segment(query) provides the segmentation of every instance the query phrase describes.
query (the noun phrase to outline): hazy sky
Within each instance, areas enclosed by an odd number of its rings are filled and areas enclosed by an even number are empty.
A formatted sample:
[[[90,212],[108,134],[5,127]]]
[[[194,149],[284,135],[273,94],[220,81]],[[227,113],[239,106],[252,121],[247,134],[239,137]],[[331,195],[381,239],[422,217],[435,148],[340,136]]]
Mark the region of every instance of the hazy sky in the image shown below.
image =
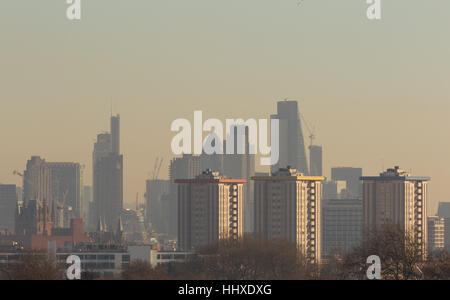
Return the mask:
[[[450,83],[450,34],[450,0],[383,0],[382,21],[367,21],[365,0],[303,0],[299,6],[295,0],[82,0],[82,21],[70,23],[65,16],[66,5],[64,0],[1,0],[0,8],[0,182],[21,184],[20,178],[12,176],[13,170],[23,170],[30,155],[39,155],[49,161],[76,161],[86,165],[85,184],[91,184],[91,161],[94,139],[99,132],[109,129],[110,102],[114,102],[114,111],[121,114],[122,150],[124,155],[125,201],[132,203],[137,192],[143,194],[147,176],[158,156],[165,157],[165,167],[171,157],[170,142],[174,134],[170,130],[170,123],[177,118],[193,118],[193,110],[202,109],[206,118],[266,118],[276,110],[276,101],[286,98],[299,100],[302,113],[316,129],[317,143],[323,145],[326,176],[333,166],[363,167],[365,175],[379,174],[382,167],[398,165],[418,175],[431,177],[429,210],[434,213],[438,201],[450,201],[447,191],[450,179]],[[161,175],[165,178],[168,171],[164,168]]]

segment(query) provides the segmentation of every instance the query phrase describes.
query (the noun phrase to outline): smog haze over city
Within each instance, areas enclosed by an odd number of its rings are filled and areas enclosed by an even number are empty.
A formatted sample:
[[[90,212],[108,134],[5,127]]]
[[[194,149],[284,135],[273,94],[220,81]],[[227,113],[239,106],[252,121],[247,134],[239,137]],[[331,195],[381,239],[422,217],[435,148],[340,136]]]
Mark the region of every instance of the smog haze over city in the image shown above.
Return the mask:
[[[68,11],[71,1],[1,0],[0,5],[0,142],[0,184],[23,187],[16,206],[36,199],[43,212],[47,209],[55,235],[70,227],[75,229],[78,218],[86,232],[97,232],[81,238],[79,242],[121,243],[127,238],[115,234],[108,240],[98,232],[129,226],[128,245],[158,241],[160,251],[172,249],[172,239],[177,241],[173,249],[188,251],[203,243],[182,228],[183,189],[188,190],[201,180],[211,180],[244,198],[232,200],[249,209],[230,216],[230,220],[239,220],[236,232],[258,233],[258,199],[259,187],[271,188],[269,178],[293,177],[300,182],[315,182],[327,194],[326,183],[336,184],[335,191],[322,199],[360,200],[362,223],[374,226],[366,205],[383,205],[370,191],[389,191],[388,187],[376,186],[384,178],[400,177],[406,180],[405,191],[426,191],[425,214],[433,217],[443,211],[440,203],[449,202],[448,183],[450,179],[450,83],[450,35],[450,2],[446,0],[381,0],[380,16],[371,19],[368,9],[373,1],[297,0],[80,0],[81,15]],[[280,161],[272,167],[260,163],[261,154],[227,162],[225,153],[215,169],[216,160],[202,158],[198,170],[180,172],[182,157],[174,153],[173,140],[178,132],[170,129],[175,120],[186,119],[194,125],[196,111],[202,111],[204,121],[215,118],[225,124],[226,119],[280,120]],[[53,203],[33,185],[33,166],[48,164],[54,178],[63,167],[53,162],[73,162],[81,196],[72,196],[70,188],[63,187],[63,177],[54,179],[49,185],[61,184],[52,191]],[[316,263],[336,246],[324,241],[310,261]],[[320,171],[313,171],[312,145],[320,149]],[[28,231],[25,219],[15,216],[15,230]],[[105,181],[114,186],[103,194],[100,186]],[[383,218],[394,217],[397,207],[383,213]],[[58,209],[65,211],[66,200],[71,205],[58,222]],[[93,187],[89,201],[83,186]],[[44,212],[43,226],[42,235],[48,234]],[[274,231],[265,235],[285,239]],[[141,225],[146,236],[136,237]],[[114,204],[97,199],[118,199]],[[323,202],[324,211],[334,203]],[[190,177],[178,178],[173,174],[183,174]],[[158,204],[154,206],[152,197],[158,197]],[[192,150],[195,142],[192,124]],[[165,211],[173,209],[180,212],[174,214]],[[205,129],[202,141],[209,135]],[[226,134],[219,141],[225,143]],[[178,218],[173,225],[170,218]]]

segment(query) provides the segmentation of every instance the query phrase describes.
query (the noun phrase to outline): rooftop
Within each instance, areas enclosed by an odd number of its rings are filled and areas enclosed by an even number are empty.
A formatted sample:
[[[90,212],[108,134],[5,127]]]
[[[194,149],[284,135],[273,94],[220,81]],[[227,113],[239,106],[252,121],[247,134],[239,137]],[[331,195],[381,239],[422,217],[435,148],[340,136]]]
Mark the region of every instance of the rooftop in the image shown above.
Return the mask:
[[[416,176],[412,176],[407,172],[399,167],[400,166],[395,166],[394,168],[390,168],[383,172],[378,176],[363,176],[359,178],[362,180],[383,180],[381,181],[390,180],[394,180],[415,181],[428,181],[432,179],[429,177]]]

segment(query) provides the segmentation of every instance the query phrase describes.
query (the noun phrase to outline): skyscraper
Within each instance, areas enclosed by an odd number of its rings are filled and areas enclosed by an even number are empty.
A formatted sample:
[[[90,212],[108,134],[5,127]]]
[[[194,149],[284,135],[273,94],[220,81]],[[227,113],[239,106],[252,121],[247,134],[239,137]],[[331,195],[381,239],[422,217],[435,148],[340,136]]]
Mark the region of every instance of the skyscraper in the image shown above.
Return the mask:
[[[345,190],[339,191],[341,199],[361,199],[362,195],[362,185],[361,180],[362,172],[362,168],[344,167],[336,167],[331,169],[331,177],[333,181],[344,181],[346,185]]]
[[[111,127],[112,145],[112,153],[118,155],[120,154],[120,115],[116,115],[118,116],[111,116]]]
[[[83,172],[82,166],[78,163],[50,162],[47,164],[51,170],[52,178],[52,195],[54,202],[52,209],[56,212],[56,226],[68,228],[70,225],[70,218],[82,218],[83,203],[82,202]],[[63,211],[60,214],[59,211]]]
[[[306,176],[295,169],[289,168],[283,168],[269,176],[258,176],[253,177],[255,188],[255,232],[263,237],[267,239],[282,239],[287,240],[297,245],[301,250],[307,259],[312,262],[319,262],[321,255],[321,184],[325,177],[320,176]]]
[[[83,188],[82,205],[83,209],[82,213],[82,217],[84,221],[85,224],[87,224],[86,228],[91,228],[91,220],[90,213],[91,205],[93,201],[93,196],[92,187],[90,186],[84,186]],[[95,226],[95,220],[93,225]]]
[[[171,182],[168,180],[153,179],[146,181],[146,191],[145,195],[146,201],[146,218],[147,224],[151,224],[151,229],[160,234],[168,234],[169,221],[171,223],[170,217],[176,217],[176,215],[174,216],[169,215],[169,212],[165,210],[170,208],[170,203],[163,203],[163,201],[167,201],[168,199],[162,196],[169,194]]]
[[[17,206],[17,202],[16,185],[8,185],[0,184],[0,232],[5,230],[10,233],[14,232],[15,221],[15,217]]]
[[[111,133],[103,133],[98,135],[97,140],[94,146],[93,159],[93,192],[96,221],[102,224],[102,227],[113,232],[120,222],[120,218],[123,208],[123,156],[119,153],[120,149],[120,116],[111,116]]]
[[[310,175],[313,176],[322,176],[323,174],[323,170],[322,159],[323,161],[322,152],[322,147],[320,146],[312,145],[309,147],[310,153]]]
[[[271,116],[271,119],[279,119],[279,152],[280,150],[279,162],[272,167],[272,172],[277,172],[278,169],[287,166],[289,166],[296,169],[303,174],[308,175],[309,171],[307,164],[307,160],[301,121],[299,115],[298,101],[289,101],[285,100],[277,103],[277,114]]]
[[[218,153],[208,154],[203,150],[201,155],[200,156],[202,169],[206,170],[207,169],[208,169],[222,173],[223,173],[224,155]],[[210,133],[206,139],[205,145],[207,144],[215,147],[217,142],[219,144],[217,148],[224,149],[225,149],[224,146],[217,135],[214,133]]]
[[[237,239],[242,236],[243,232],[244,186],[246,179],[228,179],[222,176],[217,172],[212,172],[208,170],[192,179],[178,179],[174,182],[178,183],[179,220],[178,241],[180,249],[187,250],[194,249],[198,247],[215,243],[222,239]]]
[[[403,170],[396,166],[395,168],[389,169],[378,176],[360,177],[363,181],[364,228],[366,236],[380,228],[385,224],[397,224],[405,231],[412,235],[417,246],[417,254],[426,257],[427,247],[427,182],[431,179],[428,177],[414,177]]]
[[[28,201],[35,200],[39,203],[47,202],[49,207],[53,207],[52,187],[53,189],[51,170],[47,162],[43,159],[37,156],[33,156],[27,163],[26,169],[23,174],[24,200],[24,205],[26,205]]]
[[[438,253],[445,249],[444,236],[445,223],[445,219],[437,216],[430,216],[427,218],[428,226],[428,254],[431,255],[436,252]]]

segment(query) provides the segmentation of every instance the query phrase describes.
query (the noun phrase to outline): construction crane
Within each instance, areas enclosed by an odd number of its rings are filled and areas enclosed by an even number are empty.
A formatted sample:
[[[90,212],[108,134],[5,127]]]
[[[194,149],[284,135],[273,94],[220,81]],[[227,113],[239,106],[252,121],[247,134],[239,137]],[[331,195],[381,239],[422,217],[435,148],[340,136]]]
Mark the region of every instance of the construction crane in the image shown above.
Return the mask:
[[[159,175],[160,170],[164,159],[159,157],[157,157],[155,161],[154,167],[153,169],[152,178],[153,180],[157,180]]]
[[[156,173],[156,178],[154,179],[158,179],[160,170],[164,159],[161,157],[159,165]]]
[[[311,128],[301,112],[300,113],[301,119],[302,119],[309,133],[310,143],[310,147],[313,146],[314,142],[314,140],[316,136],[314,132],[315,132],[315,128],[313,126],[311,131]]]

